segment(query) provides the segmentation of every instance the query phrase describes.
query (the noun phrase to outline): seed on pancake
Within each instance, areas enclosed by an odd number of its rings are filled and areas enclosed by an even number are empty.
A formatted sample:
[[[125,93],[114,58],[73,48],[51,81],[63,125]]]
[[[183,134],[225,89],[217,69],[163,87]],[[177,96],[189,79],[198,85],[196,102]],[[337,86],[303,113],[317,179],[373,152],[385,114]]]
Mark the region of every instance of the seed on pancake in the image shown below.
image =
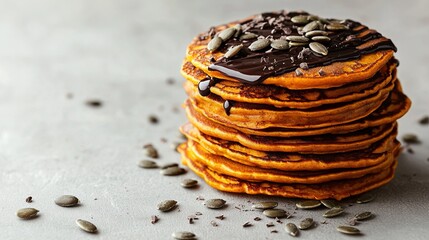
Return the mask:
[[[157,205],[157,209],[163,212],[168,212],[174,209],[177,205],[177,201],[173,200],[166,200],[161,202]]]
[[[304,33],[309,32],[315,30],[319,28],[319,22],[317,21],[313,21],[309,23],[304,26],[302,30]]]
[[[174,232],[172,235],[173,238],[179,240],[191,240],[196,239],[196,235],[194,233],[186,231],[182,231],[178,232]]]
[[[88,221],[80,219],[78,219],[77,218],[76,223],[79,227],[80,228],[84,231],[89,233],[93,233],[97,232],[97,227],[92,223]]]
[[[234,37],[236,38],[240,36],[242,29],[241,24],[235,24],[237,25],[233,26],[233,29],[235,29],[235,32]]]
[[[300,208],[301,209],[311,209],[319,207],[321,204],[321,202],[317,200],[306,200],[296,203],[296,207]]]
[[[161,170],[160,173],[165,176],[175,176],[180,175],[186,173],[186,170],[180,167],[176,166],[167,168]]]
[[[168,164],[163,164],[165,165],[161,166],[161,169],[166,169],[172,167],[176,167],[180,166],[176,163],[166,163]]]
[[[309,37],[308,38],[316,36],[327,36],[328,34],[328,32],[320,30],[312,30],[314,31],[310,31],[305,33],[305,37]]]
[[[297,15],[299,16],[295,16],[291,18],[291,20],[293,23],[300,24],[305,24],[309,22],[308,16],[306,15]]]
[[[232,27],[225,29],[220,32],[218,36],[220,38],[224,41],[226,41],[230,39],[232,37],[233,37],[237,30],[233,27]]]
[[[303,69],[304,70],[308,70],[309,68],[307,63],[305,62],[301,62],[303,63],[300,63],[299,67]]]
[[[34,208],[21,208],[23,209],[19,209],[16,214],[19,218],[24,219],[28,219],[35,218],[39,212],[40,211]]]
[[[332,40],[328,37],[326,36],[325,36],[315,36],[310,39],[317,42],[328,42]]]
[[[420,141],[417,136],[418,135],[407,133],[409,134],[404,134],[402,138],[403,141],[408,144],[416,144],[420,143]]]
[[[316,53],[323,55],[327,56],[326,55],[328,54],[328,50],[327,49],[323,44],[316,42],[311,42],[309,45],[310,49]]]
[[[288,36],[287,35],[286,40],[293,42],[305,43],[309,41],[310,40],[306,37],[302,36]]]
[[[184,179],[183,181],[182,179],[181,185],[182,187],[187,188],[192,188],[197,186],[198,185],[198,181],[194,179]]]
[[[323,71],[322,67],[318,72],[318,73],[320,76],[324,76],[327,74]]]
[[[345,30],[350,29],[347,26],[339,23],[332,23],[327,25],[326,24],[326,28],[327,30],[336,31]]]
[[[307,19],[310,21],[319,20],[319,17],[315,15],[307,15]]]
[[[368,194],[365,194],[361,195],[357,198],[356,203],[361,204],[370,202],[374,200],[376,198],[372,195],[367,193]]]
[[[158,166],[156,162],[149,160],[141,160],[138,164],[139,167],[147,169],[156,168],[158,168]]]
[[[226,203],[226,201],[222,199],[209,199],[204,202],[204,204],[207,208],[214,209],[219,209],[224,207]]]
[[[338,201],[331,199],[323,199],[325,200],[321,200],[321,203],[326,207],[331,209],[332,208],[337,207],[341,207],[339,203],[338,202]]]
[[[278,204],[277,202],[260,202],[253,204],[252,207],[254,209],[262,210],[275,208],[276,206],[277,208]]]
[[[327,218],[331,218],[339,215],[343,213],[344,211],[345,210],[341,207],[334,207],[327,211],[323,214],[323,217]]]
[[[55,204],[62,207],[71,207],[75,206],[79,203],[79,199],[77,197],[70,195],[64,195],[59,197],[55,200]]]
[[[224,57],[228,59],[231,58],[240,52],[243,47],[243,45],[241,44],[239,45],[237,45],[230,48],[224,55]]]
[[[372,213],[367,211],[368,212],[363,212],[358,214],[354,216],[354,220],[355,219],[359,221],[366,220],[374,216],[373,215]]]
[[[271,41],[267,39],[263,38],[264,39],[260,39],[253,42],[248,48],[252,51],[258,51],[264,49],[270,45]]]
[[[307,43],[299,42],[289,42],[289,46],[292,47],[304,46],[308,45],[308,41]]]
[[[295,71],[296,76],[301,76],[304,74],[302,72],[298,67]]]
[[[284,50],[289,49],[289,45],[288,41],[282,39],[278,39],[271,42],[271,47],[278,50]]]
[[[285,225],[285,229],[288,234],[295,237],[296,236],[299,234],[299,231],[297,227],[294,223],[288,223]]]
[[[151,144],[147,144],[142,147],[146,150],[146,155],[149,157],[154,158],[158,158],[159,156],[157,149]]]
[[[267,209],[263,211],[263,213],[264,215],[270,218],[282,218],[286,217],[290,215],[289,213],[282,209]]]
[[[419,122],[422,126],[423,125],[429,124],[429,116],[425,116],[423,117],[419,120]]]
[[[215,27],[211,27],[208,32],[208,34],[207,32],[208,36],[212,39],[215,35],[216,33],[216,31]]]
[[[306,218],[300,222],[298,226],[299,229],[304,230],[308,229],[313,226],[314,222],[315,221],[311,218]]]
[[[207,48],[210,52],[212,52],[216,50],[220,47],[222,43],[222,39],[218,36],[216,36],[208,43]]]
[[[247,32],[245,33],[240,36],[240,40],[248,40],[253,39],[258,37],[258,35],[253,33]]]
[[[355,235],[360,234],[360,230],[354,227],[346,226],[339,226],[337,227],[337,231],[338,231],[345,234],[351,235]]]

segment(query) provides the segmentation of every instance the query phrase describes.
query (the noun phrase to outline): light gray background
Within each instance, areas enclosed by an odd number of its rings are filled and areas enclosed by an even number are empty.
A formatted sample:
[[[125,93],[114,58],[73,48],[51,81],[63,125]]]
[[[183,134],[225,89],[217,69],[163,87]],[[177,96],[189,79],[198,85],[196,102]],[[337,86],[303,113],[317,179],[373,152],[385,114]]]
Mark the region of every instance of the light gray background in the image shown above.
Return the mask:
[[[267,197],[226,194],[213,190],[203,183],[196,190],[187,190],[179,187],[179,179],[194,177],[193,173],[178,177],[162,177],[157,170],[145,170],[137,167],[136,163],[145,157],[141,145],[152,142],[161,152],[160,163],[179,162],[179,154],[171,150],[170,143],[180,140],[177,129],[186,120],[183,111],[173,112],[185,99],[179,70],[187,44],[193,36],[215,25],[263,11],[283,9],[306,10],[322,16],[354,19],[365,23],[393,39],[399,50],[397,56],[400,61],[399,75],[405,91],[413,101],[412,109],[400,122],[400,136],[406,132],[418,133],[423,143],[414,147],[415,154],[405,153],[401,156],[396,178],[392,183],[376,191],[377,199],[373,203],[346,208],[349,214],[301,234],[300,239],[345,239],[350,238],[334,231],[337,224],[342,224],[355,213],[366,210],[376,213],[376,219],[358,225],[366,239],[426,239],[429,234],[429,126],[419,126],[416,121],[429,112],[429,67],[429,49],[427,44],[429,37],[429,2],[425,0],[407,1],[291,1],[173,0],[153,1],[63,0],[17,1],[0,1],[0,239],[169,239],[173,231],[188,230],[196,233],[200,239],[288,239],[282,224],[268,230],[265,225],[268,221],[260,213],[240,211],[234,207],[244,203],[246,210],[251,206],[247,201],[271,200]],[[228,207],[220,211],[209,211],[195,198],[200,195],[206,198],[220,197],[228,200]],[[52,201],[61,194],[75,194],[83,202],[78,208],[60,208]],[[89,219],[99,227],[99,235],[89,235],[79,230],[73,221],[78,218]],[[14,212],[21,207],[34,207],[40,210],[40,217],[30,221],[18,220]],[[173,212],[162,214],[155,209],[159,201],[172,198],[179,201],[179,208]],[[318,221],[322,221],[322,209],[315,211],[298,211],[290,221],[297,223],[303,217],[311,216]],[[95,98],[104,101],[104,107],[97,109],[89,108],[83,102]],[[187,224],[186,217],[197,211],[204,213],[194,225]],[[293,200],[276,198],[286,210],[293,211]],[[241,225],[259,215],[263,220],[244,230]],[[147,118],[151,113],[160,116],[160,123],[155,126],[149,124]],[[218,222],[218,227],[210,226],[210,220],[223,213],[227,219]],[[150,224],[150,215],[158,214],[161,219],[156,225]],[[177,80],[174,85],[166,85],[166,79],[172,77]],[[29,204],[24,201],[30,194],[35,201]],[[273,229],[279,230],[277,234],[268,233]],[[166,138],[168,143],[161,142],[160,138]]]

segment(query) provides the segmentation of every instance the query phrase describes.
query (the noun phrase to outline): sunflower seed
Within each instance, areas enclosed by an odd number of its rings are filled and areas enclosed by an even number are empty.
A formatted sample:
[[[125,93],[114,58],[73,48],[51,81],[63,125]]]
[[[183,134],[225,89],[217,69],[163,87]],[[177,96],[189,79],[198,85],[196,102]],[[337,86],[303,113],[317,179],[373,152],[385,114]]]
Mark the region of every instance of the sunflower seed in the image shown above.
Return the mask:
[[[216,50],[221,46],[222,42],[223,42],[221,38],[217,36],[216,36],[208,43],[207,48],[210,52],[212,52]]]
[[[423,125],[429,124],[429,116],[423,116],[419,121],[420,124]]]
[[[267,209],[263,211],[263,213],[264,215],[270,218],[283,218],[288,216],[289,214],[289,213],[282,209]]]
[[[23,209],[19,209],[16,214],[19,218],[26,219],[30,219],[36,217],[39,211],[40,210],[38,210],[34,208],[21,208]]]
[[[166,164],[161,166],[161,169],[166,169],[172,167],[176,167],[180,166],[176,163],[168,163]]]
[[[289,42],[289,46],[291,47],[304,46],[308,45],[308,41],[307,43],[297,42]]]
[[[31,203],[33,201],[32,196],[30,196],[25,199],[25,200],[27,203]]]
[[[374,216],[373,215],[371,212],[363,212],[361,213],[360,213],[354,216],[354,219],[359,220],[359,221],[366,220]]]
[[[186,170],[182,168],[177,166],[172,166],[174,167],[169,167],[161,170],[160,172],[162,175],[169,176],[175,176],[180,175],[186,173]]]
[[[154,224],[158,222],[159,221],[159,217],[155,215],[152,215],[151,218],[151,224]]]
[[[341,207],[334,207],[327,211],[323,214],[323,217],[327,218],[331,218],[339,215],[343,213],[344,211],[345,210]]]
[[[265,39],[261,39],[254,41],[248,48],[252,51],[256,51],[261,50],[269,46],[271,42],[269,41],[271,40]]]
[[[244,228],[253,226],[254,225],[249,222],[244,223],[242,226]]]
[[[304,33],[309,32],[315,30],[319,28],[319,22],[317,21],[313,21],[309,23],[304,26],[302,30]]]
[[[306,37],[302,36],[298,36],[294,35],[296,36],[287,36],[286,39],[287,40],[294,42],[296,42],[305,43],[309,41],[310,40]]]
[[[260,202],[253,204],[252,207],[254,209],[262,210],[275,208],[276,206],[277,208],[278,204],[277,202]]]
[[[247,32],[245,33],[240,36],[240,40],[248,40],[253,39],[258,37],[258,35],[253,33]]]
[[[328,42],[332,40],[328,37],[326,36],[325,36],[315,36],[310,39],[317,42]]]
[[[161,202],[157,205],[157,209],[163,212],[168,212],[174,209],[177,205],[177,201],[173,200],[166,200]]]
[[[273,41],[272,40],[271,47],[278,50],[284,50],[289,49],[289,43],[285,40],[281,39],[278,39]]]
[[[240,51],[243,47],[243,45],[241,44],[239,45],[237,45],[230,48],[224,55],[224,57],[228,59],[229,58],[231,58],[240,52]]]
[[[415,144],[420,143],[419,139],[418,139],[417,135],[409,133],[408,134],[404,134],[402,138],[403,141],[408,144]]]
[[[373,200],[374,200],[375,197],[373,195],[369,194],[364,194],[362,195],[361,195],[357,198],[356,203],[361,204],[371,202]]]
[[[185,231],[182,231],[178,232],[174,232],[172,235],[172,237],[178,240],[189,240],[196,239],[196,235],[194,233]]]
[[[64,195],[59,197],[55,200],[55,202],[56,204],[63,207],[71,207],[75,206],[79,203],[79,199],[77,197],[70,195]]]
[[[183,181],[182,179],[181,185],[182,187],[187,188],[192,188],[197,186],[198,185],[198,181],[194,179],[184,179]]]
[[[218,36],[220,38],[224,41],[226,41],[230,39],[232,37],[233,37],[237,30],[235,28],[231,27],[226,29],[225,29],[220,32]]]
[[[226,201],[222,199],[209,199],[204,202],[204,204],[207,208],[214,209],[219,209],[224,207],[226,203]]]
[[[313,226],[314,222],[312,218],[305,218],[305,219],[301,221],[298,227],[299,229],[304,230],[308,229]]]
[[[309,45],[310,49],[315,52],[319,54],[327,56],[326,55],[328,54],[328,50],[327,49],[323,44],[316,42],[311,42]]]
[[[312,30],[314,31],[310,31],[305,33],[305,37],[309,37],[310,39],[310,37],[319,36],[327,36],[328,34],[328,32],[320,30]]]
[[[326,28],[327,30],[336,31],[345,30],[350,29],[347,26],[339,23],[332,23],[327,25],[326,24]]]
[[[159,156],[158,152],[155,147],[151,144],[147,144],[142,147],[146,150],[146,155],[149,157],[154,158],[158,158]]]
[[[355,228],[356,227],[344,226],[338,226],[337,228],[337,232],[338,231],[345,234],[354,235],[360,234],[360,233],[359,229]]]
[[[301,209],[311,209],[319,207],[321,204],[321,202],[317,200],[306,200],[304,201],[303,201],[296,203],[296,207],[300,208]]]
[[[332,199],[323,199],[325,200],[321,200],[321,202],[324,206],[328,208],[341,207],[337,201]]]
[[[97,227],[92,223],[88,221],[80,219],[78,219],[77,218],[76,223],[83,231],[90,233],[94,233],[97,232]]]
[[[154,168],[158,168],[158,166],[156,162],[149,160],[141,160],[138,164],[139,167],[147,169]]]
[[[298,235],[299,233],[299,231],[297,227],[294,223],[288,223],[285,225],[285,229],[288,234],[289,232],[289,235],[294,236],[294,237]]]
[[[306,15],[297,15],[299,16],[295,16],[291,18],[291,20],[293,23],[300,24],[305,24],[309,22],[308,16]]]
[[[303,74],[303,73],[298,67],[295,71],[296,76],[302,76]]]
[[[303,63],[300,63],[299,67],[303,69],[304,70],[308,70],[309,68],[308,64],[305,62],[301,62]]]

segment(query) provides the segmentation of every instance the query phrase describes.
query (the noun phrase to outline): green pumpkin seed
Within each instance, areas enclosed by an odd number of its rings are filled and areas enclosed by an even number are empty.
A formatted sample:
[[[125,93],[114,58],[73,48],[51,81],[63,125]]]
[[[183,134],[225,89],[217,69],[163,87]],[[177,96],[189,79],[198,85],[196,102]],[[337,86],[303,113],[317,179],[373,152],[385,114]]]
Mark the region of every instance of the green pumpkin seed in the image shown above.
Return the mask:
[[[328,54],[328,50],[327,49],[323,44],[316,42],[311,42],[309,45],[310,49],[315,52],[322,55],[326,56]]]
[[[306,15],[297,15],[299,16],[295,16],[291,18],[291,20],[293,23],[300,24],[305,24],[309,22],[308,16]]]
[[[296,236],[299,234],[299,231],[297,227],[294,223],[288,223],[285,225],[285,229],[288,234],[295,237]]]
[[[312,227],[314,223],[314,220],[311,218],[304,218],[306,219],[302,220],[298,226],[299,229],[304,230],[308,229]]]
[[[168,212],[174,209],[177,205],[177,201],[173,200],[167,200],[160,202],[157,206],[158,210],[162,211],[163,212]]]
[[[236,36],[236,38],[240,36],[242,29],[241,25],[240,24],[236,24],[233,28],[236,30],[234,36],[235,38]]]
[[[182,179],[181,185],[182,187],[187,188],[192,188],[197,186],[198,185],[198,181],[194,179],[184,179],[183,181]]]
[[[315,15],[308,15],[307,18],[310,22],[311,21],[319,20],[319,17]]]
[[[225,29],[221,31],[218,35],[218,37],[222,39],[223,41],[227,41],[228,40],[232,37],[233,37],[236,32],[236,29],[232,27]]]
[[[305,37],[309,37],[308,38],[316,36],[327,36],[328,34],[328,32],[320,30],[312,30],[314,31],[310,31],[305,33]]]
[[[19,218],[24,219],[28,219],[35,218],[39,212],[40,211],[34,208],[21,208],[23,209],[19,209],[16,214]]]
[[[374,200],[376,198],[372,195],[370,194],[365,194],[361,195],[357,198],[356,203],[361,204],[370,202]]]
[[[174,232],[172,235],[172,237],[178,240],[191,240],[196,239],[196,235],[194,233],[186,231],[182,231],[178,232]]]
[[[321,42],[328,42],[332,40],[328,37],[326,36],[316,36],[311,38],[312,41]]]
[[[288,36],[287,35],[286,40],[294,42],[298,42],[303,43],[309,42],[309,39],[307,37],[301,36]]]
[[[147,169],[158,168],[158,166],[156,162],[149,160],[141,160],[138,164],[139,167]]]
[[[277,202],[260,202],[253,204],[252,207],[254,209],[262,210],[275,208],[276,206],[277,208],[278,204]]]
[[[339,23],[332,23],[328,25],[326,25],[326,28],[327,30],[336,31],[346,30],[349,29],[347,26]]]
[[[338,231],[345,234],[351,235],[355,235],[360,234],[360,230],[354,227],[346,226],[339,226],[337,227],[337,231]]]
[[[240,40],[248,40],[253,39],[258,37],[258,35],[253,33],[247,32],[249,33],[245,33],[240,36]]]
[[[222,199],[209,199],[204,202],[204,204],[207,208],[214,209],[219,209],[224,207],[226,203],[226,201]]]
[[[186,170],[180,167],[174,166],[173,167],[169,167],[161,170],[160,172],[162,175],[169,176],[175,176],[180,175],[186,173]]]
[[[269,41],[271,40],[265,39],[261,39],[254,41],[248,48],[252,51],[258,51],[264,49],[269,46],[271,42]]]
[[[223,42],[221,38],[217,36],[216,36],[208,43],[207,48],[210,52],[212,52],[216,50],[221,46],[222,42]]]
[[[326,200],[321,200],[321,203],[326,207],[331,209],[332,208],[337,207],[341,207],[341,206],[338,201],[331,199],[324,199]]]
[[[307,43],[299,42],[289,42],[289,46],[291,47],[304,46],[308,45],[308,41]]]
[[[289,49],[289,45],[288,41],[282,39],[278,39],[271,42],[271,47],[278,50],[284,50]]]
[[[267,209],[263,211],[263,213],[264,215],[270,218],[283,218],[289,216],[289,213],[282,209]]]
[[[70,195],[64,195],[59,197],[55,200],[55,202],[56,204],[63,207],[71,207],[75,206],[79,203],[79,199],[77,197]]]
[[[304,33],[309,32],[315,30],[319,28],[319,22],[317,21],[313,21],[309,23],[304,26],[302,30]]]
[[[373,214],[370,212],[364,212],[360,213],[354,216],[354,220],[355,219],[359,221],[366,220],[373,217]]]
[[[404,134],[402,138],[403,141],[408,144],[415,144],[420,143],[419,139],[418,139],[417,135],[409,133],[408,134]]]
[[[296,203],[296,207],[300,208],[301,209],[311,209],[319,207],[321,204],[321,202],[317,200],[306,200]]]
[[[345,210],[341,207],[334,207],[327,211],[323,214],[323,217],[328,218],[336,217],[337,216],[343,213],[344,211]]]
[[[230,48],[224,55],[224,57],[228,59],[233,57],[240,52],[243,47],[243,45],[241,44]]]
[[[83,231],[90,233],[94,233],[97,232],[97,227],[92,223],[88,221],[80,219],[78,219],[77,218],[76,223]]]

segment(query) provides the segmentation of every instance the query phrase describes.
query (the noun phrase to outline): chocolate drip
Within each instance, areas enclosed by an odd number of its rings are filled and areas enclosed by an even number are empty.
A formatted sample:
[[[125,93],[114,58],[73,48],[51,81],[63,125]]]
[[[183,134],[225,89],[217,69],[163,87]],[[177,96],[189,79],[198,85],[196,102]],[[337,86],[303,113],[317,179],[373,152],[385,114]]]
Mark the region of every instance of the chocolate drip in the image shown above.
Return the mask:
[[[210,93],[210,88],[216,84],[217,83],[217,79],[213,78],[206,78],[202,80],[198,83],[198,88],[200,95],[204,96],[208,96],[211,92]]]
[[[230,113],[230,110],[232,107],[234,103],[234,102],[229,100],[225,100],[224,104],[223,102],[223,107],[225,111],[225,112],[229,117]]]

